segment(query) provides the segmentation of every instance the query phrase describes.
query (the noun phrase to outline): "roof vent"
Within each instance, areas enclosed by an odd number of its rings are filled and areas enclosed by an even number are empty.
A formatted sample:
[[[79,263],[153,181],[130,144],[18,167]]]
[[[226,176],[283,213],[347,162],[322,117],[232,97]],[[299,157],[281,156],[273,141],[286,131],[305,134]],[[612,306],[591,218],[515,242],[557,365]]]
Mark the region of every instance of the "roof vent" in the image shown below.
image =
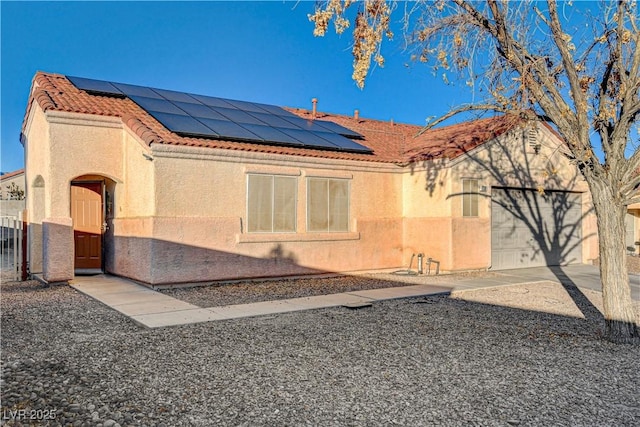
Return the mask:
[[[525,137],[529,146],[534,149],[533,150],[537,155],[540,151],[541,145],[539,141],[538,140],[538,131],[537,127],[533,127],[528,129],[525,131]]]
[[[357,122],[359,119],[359,110],[357,109],[355,109],[354,114],[354,118]]]
[[[314,118],[315,120],[317,113],[317,102],[318,102],[317,98],[313,98],[312,101],[312,118]]]

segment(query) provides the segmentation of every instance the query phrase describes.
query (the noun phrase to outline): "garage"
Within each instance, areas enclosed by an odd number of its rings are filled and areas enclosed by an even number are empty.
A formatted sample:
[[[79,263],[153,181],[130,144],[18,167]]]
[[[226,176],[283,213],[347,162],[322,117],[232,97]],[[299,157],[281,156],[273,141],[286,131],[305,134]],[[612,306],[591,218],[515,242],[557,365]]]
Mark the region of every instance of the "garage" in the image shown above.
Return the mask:
[[[546,191],[542,194],[536,190],[511,188],[492,188],[491,227],[491,248],[492,270],[497,270],[577,263],[582,262],[582,197],[580,193],[561,191]]]

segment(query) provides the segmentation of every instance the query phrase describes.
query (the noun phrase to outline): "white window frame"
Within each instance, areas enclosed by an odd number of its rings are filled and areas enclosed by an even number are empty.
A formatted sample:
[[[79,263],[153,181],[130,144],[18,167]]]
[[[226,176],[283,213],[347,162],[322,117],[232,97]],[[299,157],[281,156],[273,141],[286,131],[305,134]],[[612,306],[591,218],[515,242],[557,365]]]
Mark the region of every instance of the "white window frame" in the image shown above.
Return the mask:
[[[351,179],[343,178],[336,178],[320,176],[308,176],[306,182],[306,188],[307,192],[306,199],[306,226],[307,232],[314,233],[349,233],[351,228],[350,221],[351,223]],[[329,190],[327,192],[327,228],[323,230],[315,229],[311,229],[310,218],[311,212],[310,205],[311,189],[310,182],[314,180],[321,181],[326,181],[328,190],[330,187],[330,181],[337,181],[346,182],[347,186],[346,205],[346,229],[342,230],[330,230],[331,203],[330,205],[331,197]]]
[[[277,174],[255,173],[247,173],[246,184],[246,232],[253,234],[296,233],[297,231],[297,216],[298,194],[298,179],[296,176]],[[251,231],[252,226],[250,216],[250,181],[252,176],[270,177],[272,182],[271,193],[271,231],[267,231],[261,230]],[[275,207],[275,178],[285,178],[294,180],[293,221],[293,230],[274,230],[276,214]]]

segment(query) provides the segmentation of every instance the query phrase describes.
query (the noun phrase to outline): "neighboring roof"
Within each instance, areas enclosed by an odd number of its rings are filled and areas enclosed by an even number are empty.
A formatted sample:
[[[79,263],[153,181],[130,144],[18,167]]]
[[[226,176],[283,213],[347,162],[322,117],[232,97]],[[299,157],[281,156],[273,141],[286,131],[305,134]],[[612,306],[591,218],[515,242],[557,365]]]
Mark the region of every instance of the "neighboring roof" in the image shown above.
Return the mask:
[[[421,126],[394,123],[318,112],[316,118],[337,123],[363,135],[365,139],[356,141],[372,149],[372,154],[343,152],[260,144],[259,143],[228,141],[195,137],[180,136],[170,131],[130,99],[93,95],[75,87],[64,75],[39,72],[34,76],[28,105],[22,129],[24,133],[30,110],[35,102],[45,111],[59,111],[117,117],[148,145],[159,143],[163,144],[204,147],[256,152],[351,160],[403,163],[422,160],[444,158],[453,159],[519,125],[520,121],[509,116],[480,119],[422,132]],[[312,119],[312,112],[305,109],[285,108],[289,111],[305,119]]]
[[[4,180],[13,178],[22,174],[24,174],[24,169],[20,169],[15,171],[14,171],[2,174],[1,176],[0,174],[0,180]]]

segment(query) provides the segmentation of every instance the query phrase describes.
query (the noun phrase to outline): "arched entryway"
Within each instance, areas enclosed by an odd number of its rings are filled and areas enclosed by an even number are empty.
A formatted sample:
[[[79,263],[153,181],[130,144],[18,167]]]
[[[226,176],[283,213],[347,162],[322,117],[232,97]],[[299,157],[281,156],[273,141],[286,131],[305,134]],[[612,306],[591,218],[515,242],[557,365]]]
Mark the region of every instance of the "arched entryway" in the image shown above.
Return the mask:
[[[74,274],[94,274],[103,272],[105,265],[105,255],[108,251],[109,239],[105,238],[111,216],[112,206],[112,196],[114,192],[115,182],[109,178],[97,175],[85,175],[74,179],[71,183],[70,206],[74,237]]]

